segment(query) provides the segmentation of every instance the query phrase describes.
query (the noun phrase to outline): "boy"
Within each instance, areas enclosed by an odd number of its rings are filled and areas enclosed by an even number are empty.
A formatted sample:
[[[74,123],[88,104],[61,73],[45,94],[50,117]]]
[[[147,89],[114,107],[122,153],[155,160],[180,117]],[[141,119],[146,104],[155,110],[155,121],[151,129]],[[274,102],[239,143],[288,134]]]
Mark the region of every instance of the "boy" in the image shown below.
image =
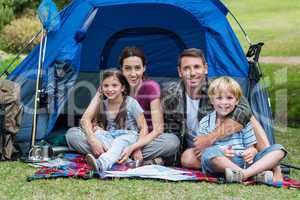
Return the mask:
[[[256,143],[256,139],[252,129],[251,123],[247,123],[249,124],[239,131],[216,142],[210,147],[206,148],[201,154],[201,160],[202,170],[207,174],[216,174],[214,175],[225,174],[226,182],[241,182],[251,177],[258,182],[265,183],[271,183],[273,178],[273,174],[270,170],[276,166],[277,166],[280,160],[285,157],[286,152],[282,146],[277,143],[258,152],[254,146]],[[213,105],[214,111],[206,116],[200,121],[198,131],[193,135],[190,138],[200,135],[205,135],[210,133],[223,122],[234,109],[239,102],[242,95],[242,91],[239,85],[236,81],[229,77],[224,76],[217,79],[212,82],[208,90],[208,95],[212,105]]]

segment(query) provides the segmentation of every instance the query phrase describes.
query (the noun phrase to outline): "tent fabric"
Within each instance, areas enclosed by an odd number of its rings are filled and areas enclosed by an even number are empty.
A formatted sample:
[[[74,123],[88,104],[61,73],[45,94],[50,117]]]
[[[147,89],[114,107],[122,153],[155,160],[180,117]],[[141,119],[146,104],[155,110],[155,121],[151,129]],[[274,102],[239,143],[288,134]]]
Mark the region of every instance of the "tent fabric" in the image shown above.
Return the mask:
[[[209,76],[214,77],[224,75],[229,75],[241,80],[243,87],[247,89],[249,68],[246,58],[239,42],[226,18],[228,10],[219,0],[202,0],[196,1],[188,0],[184,1],[166,0],[74,0],[60,13],[61,23],[59,30],[50,32],[47,36],[46,58],[43,67],[43,88],[47,90],[56,84],[54,69],[56,62],[66,62],[71,63],[71,69],[74,73],[72,77],[68,76],[61,83],[66,83],[66,94],[56,98],[57,102],[45,108],[38,118],[38,125],[37,140],[43,139],[55,129],[56,122],[60,114],[64,112],[65,105],[68,100],[71,87],[84,80],[87,85],[97,84],[100,70],[109,67],[118,67],[118,57],[122,49],[126,46],[137,46],[143,49],[148,60],[147,74],[152,77],[161,77],[172,78],[177,77],[177,56],[183,49],[195,47],[203,49],[209,66]],[[15,70],[10,74],[9,79],[20,83],[22,90],[21,94],[23,103],[27,109],[24,115],[20,132],[17,137],[17,141],[29,141],[31,133],[33,99],[34,93],[39,46],[37,46]],[[89,101],[86,95],[80,95],[84,97],[80,102]],[[52,96],[54,91],[52,87]]]

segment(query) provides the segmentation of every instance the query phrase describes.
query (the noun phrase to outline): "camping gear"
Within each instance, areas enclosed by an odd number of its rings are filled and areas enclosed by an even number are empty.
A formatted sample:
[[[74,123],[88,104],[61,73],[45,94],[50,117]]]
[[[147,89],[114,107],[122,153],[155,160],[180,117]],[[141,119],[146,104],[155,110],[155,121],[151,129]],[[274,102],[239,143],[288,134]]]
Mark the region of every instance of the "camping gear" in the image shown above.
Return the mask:
[[[225,75],[232,76],[241,84],[245,94],[248,94],[249,84],[249,64],[241,46],[226,17],[228,10],[219,0],[179,1],[169,0],[75,0],[60,12],[61,23],[58,29],[47,34],[47,46],[42,70],[43,74],[41,88],[46,94],[47,102],[37,111],[36,141],[41,140],[56,131],[64,130],[68,127],[78,125],[78,120],[86,108],[92,97],[96,92],[99,85],[100,71],[107,68],[118,66],[118,58],[121,51],[125,46],[136,46],[143,49],[148,60],[147,75],[160,83],[178,78],[177,69],[177,56],[183,49],[192,47],[199,48],[204,50],[209,68],[209,78]],[[8,79],[18,82],[21,86],[21,95],[22,103],[26,106],[20,131],[15,140],[19,143],[29,143],[32,124],[32,112],[30,112],[34,106],[34,100],[35,86],[37,77],[36,72],[38,67],[39,47],[38,45],[13,72],[8,75]],[[265,128],[269,139],[273,137],[272,129]],[[263,104],[264,108],[270,112],[269,104]],[[264,113],[257,112],[255,117]],[[268,127],[272,124],[264,124]]]
[[[16,136],[20,128],[22,116],[23,107],[20,103],[20,87],[18,84],[8,80],[0,80],[0,160],[8,160],[12,159],[12,155],[17,152],[17,151],[13,144]]]
[[[41,22],[43,26],[39,49],[38,65],[37,70],[36,83],[34,101],[34,106],[32,120],[31,143],[31,148],[29,152],[28,159],[25,161],[30,162],[45,161],[49,159],[48,155],[44,155],[44,152],[47,146],[36,146],[35,144],[37,128],[37,113],[40,107],[44,102],[42,102],[44,95],[45,97],[45,92],[42,88],[43,71],[42,72],[47,46],[47,35],[49,32],[58,30],[60,23],[60,18],[55,4],[50,0],[43,0],[38,8],[38,15]]]
[[[29,152],[28,159],[24,161],[29,162],[43,162],[51,160],[53,156],[53,151],[51,146],[47,145],[36,145],[32,147]]]

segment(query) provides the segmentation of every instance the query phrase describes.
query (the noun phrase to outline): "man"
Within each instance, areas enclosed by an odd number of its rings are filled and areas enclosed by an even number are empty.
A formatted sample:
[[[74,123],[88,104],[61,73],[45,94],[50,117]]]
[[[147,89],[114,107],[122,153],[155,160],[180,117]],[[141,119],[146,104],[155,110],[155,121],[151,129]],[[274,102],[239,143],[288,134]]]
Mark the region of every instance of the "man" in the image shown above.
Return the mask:
[[[243,97],[232,113],[229,116],[225,121],[210,134],[196,137],[193,141],[194,147],[186,150],[186,141],[190,141],[195,132],[198,128],[198,123],[202,118],[213,110],[213,108],[209,100],[207,92],[208,88],[208,81],[207,77],[208,71],[208,67],[203,52],[199,49],[191,48],[183,51],[180,55],[178,61],[178,73],[181,80],[180,82],[173,82],[163,89],[162,94],[162,105],[164,112],[165,128],[165,132],[174,133],[179,137],[180,141],[181,165],[184,167],[199,169],[200,167],[200,162],[199,158],[203,150],[213,144],[218,140],[241,130],[250,120],[254,128],[255,134],[259,145],[256,147],[260,150],[269,145],[267,138],[263,129],[257,121],[252,115],[250,107],[246,99]],[[179,158],[176,159],[179,163]]]

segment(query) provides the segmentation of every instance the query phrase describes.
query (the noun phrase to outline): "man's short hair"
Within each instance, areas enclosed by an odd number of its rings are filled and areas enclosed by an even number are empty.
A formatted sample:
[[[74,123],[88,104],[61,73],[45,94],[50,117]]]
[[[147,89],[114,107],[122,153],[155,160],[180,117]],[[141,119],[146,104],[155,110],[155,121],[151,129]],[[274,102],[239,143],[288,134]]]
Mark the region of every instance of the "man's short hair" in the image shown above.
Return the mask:
[[[233,79],[233,78],[226,76],[222,76],[212,81],[208,89],[208,95],[211,101],[214,96],[222,94],[222,92],[227,91],[228,91],[233,94],[234,97],[239,101],[242,95],[242,90],[238,82]]]
[[[187,49],[186,49],[179,55],[178,60],[178,67],[182,66],[181,65],[181,61],[183,57],[190,57],[201,58],[203,62],[203,64],[206,64],[206,59],[205,59],[203,51],[201,49],[193,48],[189,48]]]

